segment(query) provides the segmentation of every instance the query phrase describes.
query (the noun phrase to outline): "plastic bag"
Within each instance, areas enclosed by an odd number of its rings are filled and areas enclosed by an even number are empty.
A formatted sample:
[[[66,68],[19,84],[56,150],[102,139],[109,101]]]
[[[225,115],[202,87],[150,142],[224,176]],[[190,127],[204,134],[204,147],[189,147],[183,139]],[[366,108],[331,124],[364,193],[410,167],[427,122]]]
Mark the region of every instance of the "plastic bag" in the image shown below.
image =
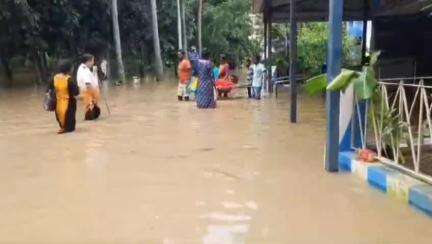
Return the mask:
[[[44,100],[43,106],[45,111],[55,111],[56,107],[56,95],[54,90],[52,89],[50,89],[46,94]]]
[[[195,92],[198,88],[199,81],[198,77],[193,77],[191,82],[190,83],[188,87],[188,90],[191,92]]]

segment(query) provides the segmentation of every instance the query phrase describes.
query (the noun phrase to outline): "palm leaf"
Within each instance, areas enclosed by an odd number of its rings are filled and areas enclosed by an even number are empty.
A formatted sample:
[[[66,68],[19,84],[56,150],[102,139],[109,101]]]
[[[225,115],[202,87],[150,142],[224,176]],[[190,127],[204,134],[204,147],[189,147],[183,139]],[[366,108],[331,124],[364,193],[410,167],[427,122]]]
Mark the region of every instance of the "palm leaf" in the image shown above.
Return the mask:
[[[354,90],[356,94],[359,99],[368,99],[372,98],[373,95],[378,84],[378,83],[375,77],[375,73],[371,67],[367,66],[365,66],[359,77],[353,80]]]
[[[370,59],[369,66],[374,66],[376,64],[381,53],[380,51],[375,51],[377,52],[373,52],[370,56]]]
[[[314,95],[325,92],[327,85],[328,81],[327,76],[326,74],[323,74],[316,76],[309,79],[306,82],[305,88],[309,95]]]
[[[327,90],[334,91],[340,90],[341,91],[345,91],[346,89],[351,83],[353,79],[354,78],[358,77],[358,75],[356,71],[345,69],[343,69],[341,73],[327,86]]]

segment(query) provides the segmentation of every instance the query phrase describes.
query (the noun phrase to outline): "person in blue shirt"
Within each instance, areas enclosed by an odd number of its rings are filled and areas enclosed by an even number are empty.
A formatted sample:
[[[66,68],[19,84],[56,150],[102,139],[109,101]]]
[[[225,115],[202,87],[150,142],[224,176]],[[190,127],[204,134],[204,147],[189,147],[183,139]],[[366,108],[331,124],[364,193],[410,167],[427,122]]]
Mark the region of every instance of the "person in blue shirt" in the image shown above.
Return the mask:
[[[215,80],[218,80],[220,75],[220,71],[219,67],[216,67],[216,65],[213,69],[213,75]]]

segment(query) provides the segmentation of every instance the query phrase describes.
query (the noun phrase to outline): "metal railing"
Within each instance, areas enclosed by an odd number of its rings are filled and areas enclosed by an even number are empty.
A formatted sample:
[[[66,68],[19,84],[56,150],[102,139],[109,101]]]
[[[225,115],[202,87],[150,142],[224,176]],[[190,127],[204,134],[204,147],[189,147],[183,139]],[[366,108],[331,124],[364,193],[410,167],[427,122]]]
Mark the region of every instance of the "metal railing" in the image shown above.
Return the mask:
[[[273,90],[277,99],[278,96],[278,89],[280,86],[290,84],[289,76],[284,76],[282,77],[273,78],[272,80]]]
[[[276,99],[278,96],[278,88],[282,86],[290,86],[290,77],[288,76],[281,76],[283,77],[272,78],[273,89]],[[296,78],[297,82],[302,81],[304,80],[304,76],[300,75],[297,75]]]
[[[370,148],[375,149],[378,157],[382,162],[405,171],[421,179],[430,183],[432,182],[432,87],[432,77],[413,77],[408,78],[381,79],[379,82],[378,95],[369,101],[359,101],[354,95],[354,107],[351,126],[352,136],[351,144],[353,148]],[[359,134],[360,138],[356,138]]]

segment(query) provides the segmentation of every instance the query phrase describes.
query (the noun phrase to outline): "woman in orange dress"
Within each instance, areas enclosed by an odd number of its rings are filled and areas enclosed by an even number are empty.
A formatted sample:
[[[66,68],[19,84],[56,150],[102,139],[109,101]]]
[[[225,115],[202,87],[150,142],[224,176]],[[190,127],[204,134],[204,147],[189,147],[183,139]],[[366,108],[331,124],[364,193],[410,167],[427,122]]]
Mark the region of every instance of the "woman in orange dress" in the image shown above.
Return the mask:
[[[220,71],[220,79],[224,80],[228,80],[228,78],[230,74],[229,64],[228,61],[224,55],[222,55],[220,61],[220,65],[219,69]]]
[[[72,81],[70,74],[72,70],[72,63],[66,60],[64,60],[59,62],[59,72],[53,78],[49,85],[49,89],[55,90],[56,104],[55,115],[60,127],[59,134],[64,133],[71,132],[75,130],[76,118],[75,120],[76,108],[76,101],[75,96],[79,95],[79,90],[77,85]]]

